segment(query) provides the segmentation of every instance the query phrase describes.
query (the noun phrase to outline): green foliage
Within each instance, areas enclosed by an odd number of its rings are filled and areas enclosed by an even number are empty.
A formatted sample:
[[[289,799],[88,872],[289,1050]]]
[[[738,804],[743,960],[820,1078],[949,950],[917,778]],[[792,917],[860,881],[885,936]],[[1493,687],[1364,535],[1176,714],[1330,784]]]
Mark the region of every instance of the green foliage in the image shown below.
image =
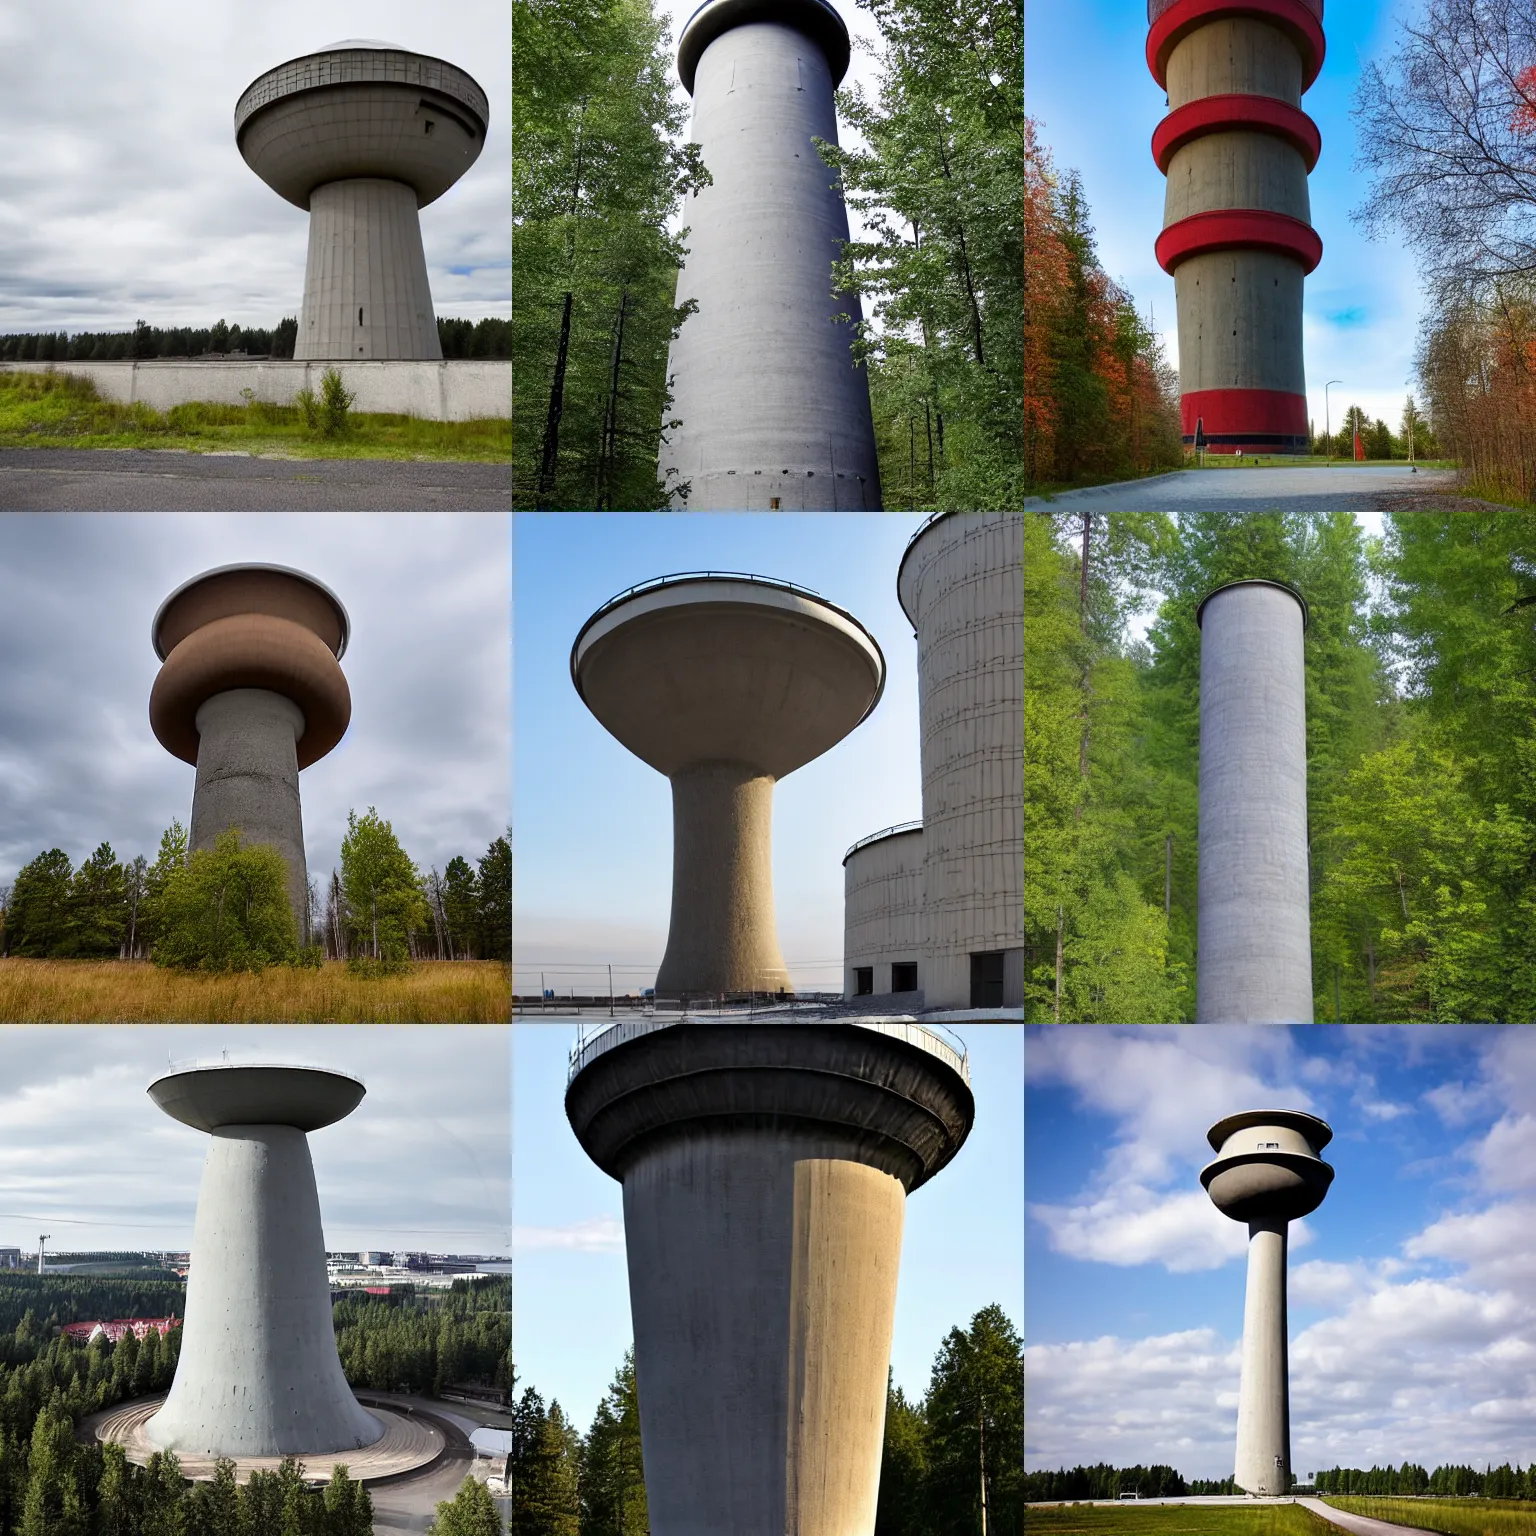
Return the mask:
[[[687,104],[674,86],[670,34],[650,0],[513,0],[513,68],[520,85],[513,97],[513,236],[514,506],[553,509],[648,509],[665,505],[666,492],[657,468],[670,400],[666,372],[667,349],[687,311],[673,305],[683,239],[668,228],[684,194],[706,181],[695,146],[684,144]]]
[[[478,935],[481,899],[478,878],[469,863],[460,856],[454,856],[446,865],[443,880],[443,910],[450,946],[450,956],[479,956]]]
[[[641,1448],[640,1424],[633,1352],[631,1348],[598,1408],[583,1448],[580,1484],[581,1536],[648,1536],[649,1529]]]
[[[481,958],[511,961],[511,912],[512,860],[509,828],[508,835],[493,840],[486,853],[478,862],[478,921]]]
[[[461,1484],[453,1500],[437,1504],[436,1516],[429,1530],[429,1536],[502,1536],[503,1526],[493,1498],[485,1485],[471,1477]]]
[[[449,1383],[470,1382],[510,1388],[510,1294],[505,1278],[477,1280],[451,1292],[397,1293],[387,1298],[346,1296],[334,1303],[338,1351],[349,1383],[378,1390],[438,1393]]]
[[[244,844],[239,830],[231,829],[217,836],[214,846],[194,852],[184,866],[170,870],[158,902],[159,935],[153,956],[157,964],[185,969],[258,971],[273,963],[294,963],[298,957],[297,926],[287,895],[287,863],[276,849],[264,844]]]
[[[39,958],[61,951],[68,933],[70,887],[72,864],[67,854],[56,848],[39,856],[21,869],[16,878],[7,908],[6,933],[7,954]]]
[[[525,1390],[514,1408],[509,1470],[514,1490],[512,1536],[582,1536],[580,1494],[578,1477],[582,1448],[579,1435],[566,1420],[558,1403],[552,1403],[546,1412],[542,1397],[531,1388]]]
[[[344,435],[349,429],[349,411],[355,400],[355,392],[348,390],[338,369],[331,365],[322,372],[318,408],[318,426],[323,436],[332,437]]]
[[[349,810],[348,829],[341,846],[341,885],[347,913],[348,932],[356,954],[376,961],[400,963],[409,959],[408,934],[428,922],[428,913],[416,868],[402,849],[390,825],[371,805],[363,818]]]

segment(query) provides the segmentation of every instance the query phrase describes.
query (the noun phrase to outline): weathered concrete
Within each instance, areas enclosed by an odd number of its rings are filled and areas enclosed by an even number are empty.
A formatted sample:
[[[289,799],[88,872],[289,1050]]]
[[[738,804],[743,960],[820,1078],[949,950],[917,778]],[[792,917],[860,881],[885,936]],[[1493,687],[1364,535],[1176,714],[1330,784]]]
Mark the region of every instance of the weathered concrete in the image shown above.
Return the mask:
[[[235,111],[236,143],[250,167],[287,200],[311,213],[306,281],[295,358],[441,358],[416,210],[441,196],[474,162],[484,145],[489,106],[484,92],[468,74],[450,63],[381,43],[355,41],[286,62],[262,75],[242,93]]]
[[[847,214],[833,173],[819,157],[813,139],[838,143],[833,91],[848,62],[847,32],[833,8],[818,0],[713,0],[694,13],[679,40],[679,70],[694,99],[692,135],[714,180],[688,202],[688,255],[678,278],[676,303],[697,303],[671,346],[668,367],[675,380],[672,414],[682,422],[662,445],[661,472],[692,487],[674,503],[701,510],[864,510],[882,506],[866,373],[853,362],[854,325],[861,313],[857,294],[833,293],[831,268],[848,236]]]
[[[357,1080],[313,1069],[227,1066],[171,1073],[148,1090],[166,1112],[211,1134],[194,1227],[181,1350],[171,1393],[143,1431],[154,1446],[201,1455],[261,1456],[310,1455],[356,1449],[379,1442],[386,1427],[357,1403],[343,1375],[336,1349],[318,1196],[305,1131],[348,1114],[364,1095]],[[250,1123],[229,1122],[232,1113],[252,1115]]]
[[[188,851],[210,847],[225,830],[238,828],[247,840],[276,847],[287,864],[287,889],[301,944],[308,941],[307,879],[298,772],[331,751],[350,720],[350,695],[338,661],[349,639],[350,623],[338,598],[315,579],[279,566],[245,565],[215,569],[182,585],[161,605],[152,625],[152,643],[164,663],[150,694],[150,723],[163,747],[196,767]]]
[[[772,887],[771,800],[773,783],[833,747],[875,707],[884,684],[884,661],[877,643],[851,616],[812,594],[761,578],[693,576],[666,579],[620,596],[593,615],[576,638],[571,653],[572,683],[603,726],[632,752],[673,780],[674,830],[673,892],[668,944],[656,985],[661,996],[789,990],[775,929]]]
[[[1250,1236],[1245,1301],[1243,1348],[1234,1478],[1240,1488],[1255,1495],[1274,1497],[1289,1494],[1291,1484],[1286,1289],[1287,1223],[1317,1209],[1326,1194],[1335,1171],[1318,1156],[1333,1134],[1325,1122],[1301,1112],[1251,1111],[1229,1117],[1210,1129],[1207,1137],[1218,1156],[1199,1175],[1212,1200],[1225,1215],[1248,1223]]]
[[[1313,1019],[1306,795],[1306,714],[1303,636],[1306,609],[1296,593],[1275,583],[1248,580],[1219,588],[1205,599],[1197,615],[1201,630],[1197,993],[1197,1019],[1217,1023],[1310,1023]]]
[[[918,973],[916,991],[921,989],[926,934],[923,899],[924,847],[921,824],[898,829],[855,845],[844,858],[845,902],[844,965],[844,998],[857,996],[855,972],[860,968],[871,968],[872,996],[883,996],[895,990],[891,967],[898,963],[916,963]]]
[[[898,595],[917,638],[924,839],[924,918],[927,933],[920,978],[926,1008],[941,1009],[979,1004],[972,994],[972,955],[1004,953],[1004,1006],[1022,1005],[1023,887],[1023,513],[1015,511],[942,514],[926,523],[909,543],[898,572]]]
[[[1179,265],[1175,281],[1178,322],[1181,389],[1183,393],[1228,388],[1262,388],[1305,395],[1304,357],[1295,342],[1303,322],[1304,274],[1299,264],[1285,256],[1260,250],[1222,250],[1190,257]]]
[[[319,395],[323,372],[333,365],[355,397],[352,409],[360,413],[408,415],[425,420],[511,419],[511,361],[507,359],[460,359],[445,361],[310,361],[283,359],[235,360],[124,360],[0,363],[0,370],[74,375],[91,380],[101,398],[122,403],[140,403],[162,412],[190,402],[232,405],[258,403],[289,407],[305,388]]]
[[[854,1025],[743,1022],[654,1028],[595,1056],[577,1071],[567,1091],[567,1114],[588,1155],[624,1185],[625,1224],[649,1514],[654,1536],[784,1536],[868,1536],[873,1529],[905,1195],[948,1165],[969,1132],[975,1105],[962,1074],[916,1045]]]

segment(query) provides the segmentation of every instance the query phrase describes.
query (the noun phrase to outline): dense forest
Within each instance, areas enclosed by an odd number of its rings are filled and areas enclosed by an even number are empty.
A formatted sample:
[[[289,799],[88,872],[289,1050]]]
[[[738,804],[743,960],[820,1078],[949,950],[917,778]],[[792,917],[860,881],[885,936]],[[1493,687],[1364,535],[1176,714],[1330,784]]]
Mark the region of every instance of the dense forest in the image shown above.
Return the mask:
[[[1351,514],[1031,514],[1025,520],[1025,834],[1026,1018],[1080,1022],[1177,1022],[1195,1017],[1199,640],[1194,608],[1214,585],[1256,575],[1297,586],[1311,609],[1306,638],[1308,825],[1315,1018],[1366,1022],[1536,1020],[1536,518],[1515,512],[1385,514],[1383,538],[1369,541]],[[1136,614],[1152,614],[1144,639],[1130,627]]]
[[[246,968],[298,958],[297,929],[286,925],[283,869],[267,867],[277,855],[269,849],[224,843],[189,856],[186,831],[177,819],[164,833],[153,864],[142,854],[123,862],[105,841],[76,868],[62,849],[43,852],[20,869],[13,884],[0,885],[0,954],[28,958],[150,958],[162,963],[209,968]],[[362,815],[350,811],[338,868],[324,889],[310,880],[308,924],[316,949],[332,959],[400,961],[423,959],[510,959],[511,854],[509,837],[496,837],[475,865],[457,855],[439,870],[420,871],[405,853],[389,823],[371,807]],[[282,904],[275,920],[256,903],[260,892]],[[238,886],[248,899],[239,907],[225,895]]]
[[[1102,1463],[1088,1466],[1026,1472],[1023,1477],[1025,1502],[1043,1502],[1118,1499],[1123,1494],[1149,1498],[1231,1494],[1237,1491],[1233,1480],[1187,1480],[1173,1467],[1165,1464],[1137,1465],[1121,1468]]]
[[[928,1390],[921,1402],[910,1402],[894,1387],[888,1399],[875,1536],[971,1536],[980,1526],[984,1466],[987,1530],[991,1536],[1023,1536],[1023,1349],[1021,1337],[1000,1307],[990,1306],[974,1315],[967,1330],[951,1329],[935,1360]],[[516,1404],[510,1467],[513,1483],[512,1536],[649,1536],[633,1353],[628,1354],[584,1437],[553,1400],[547,1405],[535,1388],[525,1388]]]
[[[157,327],[140,320],[130,332],[0,333],[0,361],[47,361],[219,357],[236,353],[254,357],[293,358],[298,320],[290,315],[272,329],[227,324],[223,319],[208,327]],[[493,316],[476,321],[438,317],[437,324],[444,359],[510,357],[511,322]]]
[[[1507,1464],[1478,1470],[1468,1465],[1442,1465],[1430,1473],[1422,1466],[1405,1461],[1400,1467],[1374,1465],[1368,1470],[1335,1467],[1317,1471],[1312,1481],[1318,1494],[1440,1496],[1453,1497],[1476,1496],[1501,1499],[1536,1500],[1536,1463],[1529,1470]],[[1038,1502],[1117,1499],[1124,1493],[1145,1498],[1232,1494],[1239,1492],[1233,1480],[1187,1480],[1174,1468],[1165,1464],[1119,1468],[1107,1464],[1037,1471],[1024,1474],[1025,1501]]]
[[[1076,172],[1059,174],[1035,124],[1025,120],[1025,407],[1024,476],[1027,489],[1123,479],[1181,466],[1183,462],[1177,377],[1148,321],[1142,318],[1132,297],[1109,278],[1098,261],[1086,190]]]

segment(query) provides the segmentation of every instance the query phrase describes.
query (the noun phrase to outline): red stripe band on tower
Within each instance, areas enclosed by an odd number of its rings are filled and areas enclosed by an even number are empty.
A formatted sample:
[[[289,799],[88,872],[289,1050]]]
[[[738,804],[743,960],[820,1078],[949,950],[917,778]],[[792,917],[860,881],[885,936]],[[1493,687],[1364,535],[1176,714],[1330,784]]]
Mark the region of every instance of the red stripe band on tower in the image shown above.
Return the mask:
[[[1224,209],[1194,214],[1165,227],[1156,240],[1155,253],[1161,267],[1171,275],[1182,261],[1198,255],[1229,249],[1254,249],[1265,250],[1292,257],[1310,274],[1322,260],[1322,239],[1310,225],[1287,215],[1260,209]]]
[[[1159,12],[1155,3],[1149,7],[1151,23],[1146,44],[1147,65],[1158,84],[1166,89],[1167,61],[1177,43],[1198,26],[1221,18],[1246,17],[1270,23],[1289,33],[1301,52],[1303,69],[1303,92],[1314,83],[1325,57],[1325,40],[1321,21],[1322,5],[1311,0],[1174,0]]]
[[[1159,169],[1166,175],[1173,154],[1188,143],[1213,132],[1244,130],[1266,132],[1286,140],[1302,154],[1309,174],[1320,156],[1321,142],[1319,129],[1306,113],[1284,101],[1272,97],[1234,92],[1200,98],[1170,112],[1158,125],[1152,137],[1152,152]]]
[[[1305,453],[1309,443],[1306,395],[1265,389],[1227,388],[1188,392],[1181,397],[1182,436],[1186,445],[1194,445],[1197,427],[1202,429],[1206,446],[1215,453]]]

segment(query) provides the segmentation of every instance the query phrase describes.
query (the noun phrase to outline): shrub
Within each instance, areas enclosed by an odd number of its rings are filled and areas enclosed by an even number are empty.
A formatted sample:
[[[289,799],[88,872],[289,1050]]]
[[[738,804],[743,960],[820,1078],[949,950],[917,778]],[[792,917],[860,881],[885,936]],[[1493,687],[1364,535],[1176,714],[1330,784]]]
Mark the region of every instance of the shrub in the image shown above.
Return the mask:
[[[287,865],[280,852],[266,844],[242,845],[240,831],[232,829],[220,835],[212,848],[194,852],[186,865],[171,870],[158,903],[160,934],[152,957],[157,964],[182,969],[217,971],[259,971],[269,964],[299,962],[297,929],[286,891]]]

